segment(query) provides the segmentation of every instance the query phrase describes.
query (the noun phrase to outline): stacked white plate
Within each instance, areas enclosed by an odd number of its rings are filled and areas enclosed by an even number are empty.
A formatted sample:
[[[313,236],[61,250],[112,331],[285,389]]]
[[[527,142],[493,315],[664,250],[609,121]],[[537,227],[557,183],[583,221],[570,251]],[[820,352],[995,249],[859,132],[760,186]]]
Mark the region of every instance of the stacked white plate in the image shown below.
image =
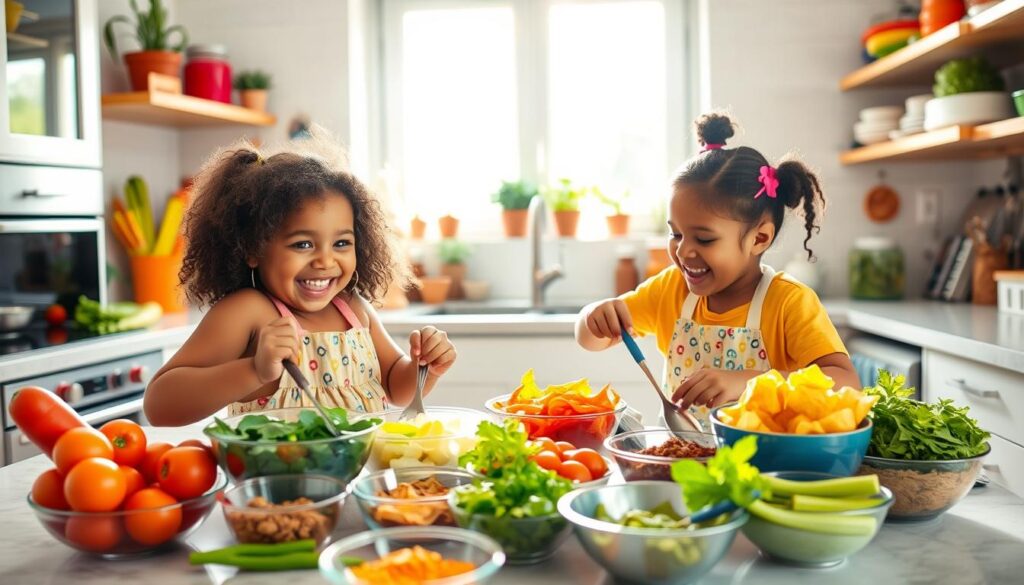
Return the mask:
[[[919,133],[924,131],[925,109],[925,105],[933,96],[930,94],[914,95],[906,100],[906,112],[899,120],[899,129],[889,133],[892,139]]]
[[[867,145],[883,142],[889,139],[889,133],[899,128],[899,119],[904,112],[901,106],[881,106],[863,109],[860,113],[860,120],[853,125],[854,139],[860,144]]]

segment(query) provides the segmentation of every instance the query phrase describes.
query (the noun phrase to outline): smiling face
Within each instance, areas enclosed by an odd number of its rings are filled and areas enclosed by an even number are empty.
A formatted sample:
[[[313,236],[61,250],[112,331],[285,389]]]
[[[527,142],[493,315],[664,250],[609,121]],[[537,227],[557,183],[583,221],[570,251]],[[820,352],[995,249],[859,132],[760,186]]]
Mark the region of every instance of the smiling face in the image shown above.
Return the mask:
[[[271,294],[299,313],[315,313],[325,308],[351,281],[356,268],[355,228],[353,209],[347,198],[337,193],[327,192],[317,199],[310,199],[298,210],[289,217],[266,245],[262,257],[256,262],[250,259],[250,267],[255,264],[261,284]]]
[[[760,278],[759,258],[773,241],[775,228],[768,217],[752,228],[747,223],[733,219],[709,207],[704,201],[698,186],[684,184],[676,187],[670,202],[668,251],[675,264],[682,270],[689,290],[698,295],[709,297],[733,290],[738,285],[745,285]]]

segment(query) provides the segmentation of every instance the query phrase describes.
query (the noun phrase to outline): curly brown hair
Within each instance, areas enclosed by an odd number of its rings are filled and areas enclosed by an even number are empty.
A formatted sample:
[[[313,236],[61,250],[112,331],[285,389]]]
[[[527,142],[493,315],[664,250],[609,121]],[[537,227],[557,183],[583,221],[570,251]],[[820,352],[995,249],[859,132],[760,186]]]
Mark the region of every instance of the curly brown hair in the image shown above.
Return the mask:
[[[207,161],[197,176],[193,188],[195,196],[186,217],[184,227],[187,246],[179,278],[189,300],[201,306],[211,305],[236,290],[250,287],[251,275],[246,259],[262,255],[265,246],[288,217],[303,204],[335,193],[345,197],[353,208],[356,245],[356,275],[349,289],[372,302],[381,298],[393,283],[405,288],[408,281],[407,270],[399,260],[396,238],[388,224],[388,216],[378,198],[347,170],[344,151],[321,130],[314,129],[313,138],[291,143],[276,154],[265,153],[249,142],[243,142],[218,152]]]

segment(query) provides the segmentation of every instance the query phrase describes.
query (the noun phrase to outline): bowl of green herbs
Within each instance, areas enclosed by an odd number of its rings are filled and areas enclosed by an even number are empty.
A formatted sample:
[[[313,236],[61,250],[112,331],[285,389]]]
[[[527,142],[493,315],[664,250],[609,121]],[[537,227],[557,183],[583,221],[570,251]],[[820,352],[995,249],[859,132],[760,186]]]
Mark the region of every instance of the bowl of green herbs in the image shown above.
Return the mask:
[[[222,419],[217,418],[203,430],[211,441],[218,463],[235,482],[250,478],[272,475],[308,473],[326,475],[348,482],[360,472],[367,460],[374,437],[381,423],[381,419],[365,415],[349,418],[348,412],[342,408],[324,408],[341,435],[334,437],[316,410],[300,408],[284,408]]]
[[[893,491],[894,501],[887,519],[898,520],[925,520],[937,517],[959,502],[972,488],[981,469],[982,461],[990,452],[989,433],[980,428],[975,420],[968,416],[969,408],[956,406],[950,399],[941,399],[936,402],[923,402],[913,399],[914,389],[905,387],[905,378],[881,370],[878,384],[864,392],[880,396],[870,414],[875,428],[858,474],[876,474],[881,484]]]
[[[474,468],[499,467],[502,473],[492,476],[475,478],[472,484],[458,486],[449,492],[449,503],[459,526],[486,534],[502,545],[510,564],[531,564],[541,562],[552,556],[570,533],[568,521],[558,512],[557,503],[560,497],[572,490],[572,482],[542,468],[530,458],[537,450],[530,446],[525,428],[517,419],[506,419],[501,425],[482,421],[477,430],[478,443],[474,449],[460,457],[460,466],[471,464]]]

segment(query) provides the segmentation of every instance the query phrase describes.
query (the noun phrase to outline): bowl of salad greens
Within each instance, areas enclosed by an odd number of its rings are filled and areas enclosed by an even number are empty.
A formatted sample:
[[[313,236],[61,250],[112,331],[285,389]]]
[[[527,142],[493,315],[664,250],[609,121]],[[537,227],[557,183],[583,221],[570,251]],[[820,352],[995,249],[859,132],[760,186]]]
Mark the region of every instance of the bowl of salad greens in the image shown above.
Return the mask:
[[[475,477],[472,484],[458,486],[448,493],[448,500],[457,523],[462,527],[486,534],[502,545],[510,564],[531,564],[541,562],[552,556],[569,534],[569,524],[557,509],[558,499],[574,488],[571,481],[541,467],[531,458],[537,450],[528,444],[526,428],[516,419],[507,419],[501,425],[484,421],[478,427],[476,448],[459,459],[462,465],[485,462],[502,467],[502,473],[495,477]]]
[[[959,502],[972,488],[980,472],[983,461],[990,451],[989,433],[978,426],[977,421],[968,416],[969,408],[956,406],[950,399],[941,399],[936,402],[924,402],[913,399],[914,388],[905,388],[905,378],[882,370],[877,385],[864,391],[880,397],[870,414],[875,428],[858,474],[877,474],[881,484],[893,492],[895,498],[887,519],[908,521],[934,519]]]
[[[222,419],[217,418],[203,431],[211,440],[213,450],[219,464],[235,482],[250,478],[272,475],[305,473],[326,475],[348,482],[360,472],[368,459],[372,442],[381,422],[379,418],[361,415],[350,418],[344,408],[324,408],[341,434],[336,437],[331,434],[321,416],[314,409],[286,408]]]

